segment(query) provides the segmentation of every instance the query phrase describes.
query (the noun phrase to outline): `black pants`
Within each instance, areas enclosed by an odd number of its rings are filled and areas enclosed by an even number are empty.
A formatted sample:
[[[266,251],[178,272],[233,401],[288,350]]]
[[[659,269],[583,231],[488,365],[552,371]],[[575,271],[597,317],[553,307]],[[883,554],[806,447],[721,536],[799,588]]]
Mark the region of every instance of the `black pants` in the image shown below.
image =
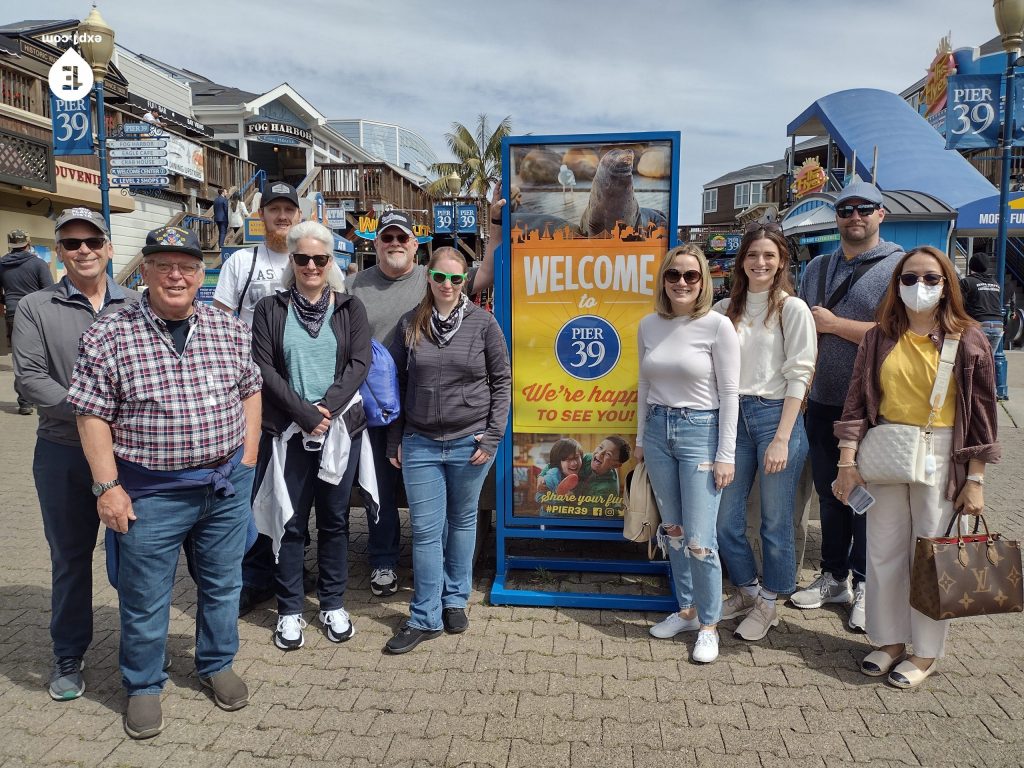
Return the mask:
[[[866,516],[856,515],[850,507],[836,499],[831,487],[838,474],[837,464],[839,460],[838,439],[834,436],[833,425],[842,416],[842,407],[822,404],[810,399],[805,416],[805,424],[808,440],[814,486],[819,497],[822,539],[821,548],[821,568],[840,581],[845,580],[852,569],[854,585],[864,581],[866,566]]]

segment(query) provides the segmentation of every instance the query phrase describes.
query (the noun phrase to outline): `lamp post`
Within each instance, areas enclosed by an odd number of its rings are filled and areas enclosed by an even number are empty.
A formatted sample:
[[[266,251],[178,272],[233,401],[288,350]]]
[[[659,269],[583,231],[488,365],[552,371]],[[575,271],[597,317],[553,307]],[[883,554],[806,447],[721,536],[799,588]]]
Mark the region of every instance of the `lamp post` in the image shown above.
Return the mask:
[[[106,128],[105,123],[104,82],[114,50],[114,32],[105,22],[94,4],[89,15],[78,26],[79,46],[83,57],[93,71],[95,82],[96,109],[98,128],[100,190],[102,214],[109,233],[110,227],[109,178],[107,165]],[[108,275],[113,276],[113,261],[109,260],[107,266]]]
[[[1005,307],[1005,280],[1008,219],[1008,205],[1013,127],[1015,66],[1024,40],[1024,0],[994,0],[994,11],[996,23],[1007,58],[1005,85],[1004,110],[1001,141],[1001,167],[998,228],[997,235],[996,269],[1001,307]],[[1001,341],[995,353],[997,399],[1008,400],[1007,363],[1004,350],[1004,341]]]
[[[454,169],[451,174],[446,177],[446,186],[451,196],[452,218],[452,230],[453,234],[454,248],[458,251],[458,228],[456,198],[463,185],[461,178]]]

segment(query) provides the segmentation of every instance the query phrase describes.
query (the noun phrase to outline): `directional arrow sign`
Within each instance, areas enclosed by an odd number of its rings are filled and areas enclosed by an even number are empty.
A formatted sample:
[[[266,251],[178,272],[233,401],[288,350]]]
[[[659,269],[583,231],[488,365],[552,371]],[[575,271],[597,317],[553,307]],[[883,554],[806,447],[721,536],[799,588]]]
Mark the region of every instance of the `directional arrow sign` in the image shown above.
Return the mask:
[[[141,149],[112,149],[109,154],[111,158],[144,157],[149,157],[162,158],[167,156],[167,150],[158,148],[151,149],[147,148]]]
[[[118,187],[141,186],[166,186],[169,182],[169,177],[163,176],[161,177],[115,177],[111,179],[111,185]]]
[[[112,149],[135,148],[162,148],[167,146],[167,139],[130,139],[128,140],[108,140],[106,143],[108,148]]]
[[[166,168],[166,165],[160,165],[160,158],[146,157],[139,157],[135,158],[129,157],[115,157],[110,160],[111,167],[145,166]]]
[[[168,174],[168,169],[164,166],[152,166],[148,167],[124,167],[124,173],[135,176],[160,176]],[[115,167],[111,172],[116,172],[120,169]]]
[[[121,126],[123,133],[128,134],[140,134],[149,133],[160,129],[148,123],[126,123]]]

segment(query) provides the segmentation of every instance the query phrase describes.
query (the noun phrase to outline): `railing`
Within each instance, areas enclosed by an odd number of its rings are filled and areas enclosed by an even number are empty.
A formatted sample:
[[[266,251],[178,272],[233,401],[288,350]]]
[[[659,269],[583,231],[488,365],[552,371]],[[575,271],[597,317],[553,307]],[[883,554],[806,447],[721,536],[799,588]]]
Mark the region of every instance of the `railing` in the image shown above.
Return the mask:
[[[43,99],[42,79],[28,74],[22,73],[0,64],[0,103],[39,115],[48,116],[49,106],[49,99]]]
[[[416,223],[426,223],[434,201],[424,190],[384,163],[337,163],[320,165],[321,171],[310,191],[320,191],[327,200],[354,200],[357,213],[372,210],[375,204],[388,204],[411,213]]]

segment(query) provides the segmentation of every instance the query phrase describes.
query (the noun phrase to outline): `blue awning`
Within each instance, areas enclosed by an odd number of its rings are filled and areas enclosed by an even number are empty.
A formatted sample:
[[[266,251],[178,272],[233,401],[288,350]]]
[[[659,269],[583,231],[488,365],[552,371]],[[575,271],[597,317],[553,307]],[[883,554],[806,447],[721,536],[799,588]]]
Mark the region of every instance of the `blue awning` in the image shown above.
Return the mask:
[[[878,147],[877,186],[884,190],[914,190],[928,193],[956,209],[997,193],[996,188],[956,150],[945,150],[944,138],[897,94],[876,89],[853,89],[835,93],[818,99],[786,127],[788,136],[830,136],[848,159],[857,153],[856,173],[865,179],[870,179],[873,154]]]

